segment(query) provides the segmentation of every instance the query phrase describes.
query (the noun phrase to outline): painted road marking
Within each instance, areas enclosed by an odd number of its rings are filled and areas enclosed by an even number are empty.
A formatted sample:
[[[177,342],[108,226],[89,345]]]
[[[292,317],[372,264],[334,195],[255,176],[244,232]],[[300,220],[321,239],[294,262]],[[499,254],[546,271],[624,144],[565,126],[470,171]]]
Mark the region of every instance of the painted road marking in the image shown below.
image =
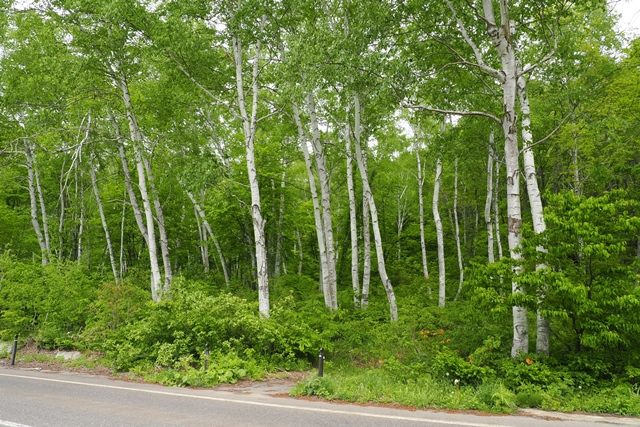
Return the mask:
[[[165,391],[145,389],[112,385],[100,384],[40,377],[0,373],[0,376],[18,378],[39,381],[51,382],[117,390],[130,391],[159,395],[214,401],[274,408],[296,410],[311,412],[358,416],[372,418],[418,422],[422,423],[451,425],[467,427],[509,427],[505,424],[493,424],[458,421],[453,421],[416,417],[410,417],[352,411],[330,409],[262,402],[256,401],[189,394]],[[12,427],[29,427],[18,424],[8,424]],[[1,421],[0,425],[5,425]]]
[[[0,426],[13,427],[30,427],[30,426],[23,424],[13,422],[4,420],[0,420]]]

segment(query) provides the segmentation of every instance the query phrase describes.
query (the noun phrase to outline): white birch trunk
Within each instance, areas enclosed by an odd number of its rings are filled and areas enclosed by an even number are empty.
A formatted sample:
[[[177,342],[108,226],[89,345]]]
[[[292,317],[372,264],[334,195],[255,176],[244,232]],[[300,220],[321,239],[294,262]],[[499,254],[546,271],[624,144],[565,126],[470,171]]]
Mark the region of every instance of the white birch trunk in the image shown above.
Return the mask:
[[[398,195],[397,200],[397,219],[396,223],[397,229],[397,260],[399,261],[401,258],[401,242],[402,232],[406,219],[406,200],[404,197],[406,192],[407,186],[405,185],[402,190]]]
[[[317,192],[316,184],[309,152],[306,135],[304,131],[297,106],[293,105],[294,118],[297,126],[300,146],[302,150],[309,183],[313,207],[314,221],[318,243],[320,262],[320,288],[323,293],[326,308],[331,308],[331,298],[328,292],[328,288],[325,284],[330,282],[325,239],[325,229],[323,225],[323,219],[321,215],[320,204]]]
[[[97,182],[97,180],[93,154],[91,154],[89,160],[90,178],[93,192],[96,202],[101,223],[105,236],[108,254],[113,275],[116,284],[120,284],[120,277],[118,273],[118,267],[116,263],[111,239],[106,218],[104,212],[104,210]],[[88,131],[90,124],[90,118],[87,126],[87,131]]]
[[[156,214],[156,222],[158,225],[159,239],[165,276],[163,292],[168,292],[170,288],[172,280],[172,270],[170,258],[168,238],[165,225],[165,220],[162,206],[159,199],[159,195],[155,185],[155,178],[150,164],[147,158],[141,152],[144,165],[148,184],[153,202],[154,210]]]
[[[29,141],[24,141],[26,162],[27,169],[28,187],[30,199],[30,212],[32,225],[38,241],[41,252],[41,261],[42,265],[47,265],[49,261],[49,256],[45,240],[41,230],[40,221],[38,218],[38,206],[35,181],[33,152]]]
[[[206,214],[197,201],[194,196],[190,191],[185,191],[188,197],[192,203],[196,212],[197,216],[199,216],[203,226],[204,230],[208,235],[211,239],[216,249],[223,273],[226,286],[228,287],[230,283],[229,273],[224,254],[218,241],[207,219],[206,218]]]
[[[282,239],[284,217],[285,207],[285,195],[286,175],[286,171],[283,170],[281,177],[280,188],[279,202],[278,221],[277,225],[276,238],[276,249],[274,271],[274,276],[279,276],[283,265],[282,249],[283,237]]]
[[[296,236],[297,248],[299,260],[298,268],[297,273],[300,276],[302,273],[304,257],[301,238],[300,234],[298,229],[296,227],[296,232],[295,230]]]
[[[154,220],[151,203],[147,188],[144,162],[142,150],[143,139],[133,110],[127,83],[123,77],[117,81],[121,91],[129,126],[131,138],[134,145],[134,156],[136,163],[136,167],[138,178],[138,184],[146,221],[147,239],[147,244],[150,261],[151,275],[151,291],[153,301],[158,302],[162,296],[162,283],[158,259]]]
[[[422,171],[421,159],[419,153],[418,144],[416,144],[415,149],[416,153],[417,167],[418,193],[419,213],[420,242],[421,248],[422,271],[425,282],[427,285],[428,296],[431,297],[431,286],[428,280],[429,278],[427,259],[425,238],[424,217],[424,210],[423,191],[424,179]]]
[[[360,290],[359,267],[358,240],[356,203],[353,173],[351,141],[351,130],[348,122],[345,127],[346,170],[347,172],[347,185],[349,205],[350,234],[351,246],[351,275],[353,292],[354,304],[356,308],[360,306]]]
[[[502,259],[504,255],[503,256],[503,251],[500,227],[499,202],[499,196],[500,172],[501,168],[497,158],[494,158],[495,172],[495,182],[493,196],[493,212],[494,218],[495,240],[497,248],[498,255],[498,259]]]
[[[487,192],[484,210],[484,216],[487,234],[487,244],[488,262],[491,263],[495,262],[494,247],[494,238],[493,223],[491,213],[493,194],[493,157],[494,135],[492,130],[490,134],[489,150],[487,162]]]
[[[528,195],[534,231],[536,235],[544,232],[546,228],[544,219],[543,206],[538,185],[534,156],[532,148],[533,141],[531,129],[530,108],[526,87],[526,80],[523,75],[519,75],[517,82],[517,86],[521,110],[521,124],[523,144],[523,160],[526,184]],[[537,310],[536,353],[549,355],[550,327],[548,319],[543,316],[540,309]],[[540,303],[544,298],[544,289],[541,289],[538,296]],[[542,246],[536,249],[541,252],[547,251]],[[542,269],[545,265],[537,265],[535,269]]]
[[[442,168],[442,162],[439,156],[436,161],[436,168],[433,193],[432,206],[432,211],[434,219],[434,223],[436,230],[437,245],[438,265],[438,303],[439,307],[444,307],[446,303],[446,277],[445,270],[444,247],[444,241],[442,221],[439,211],[439,196],[441,184]]]
[[[459,285],[454,300],[457,300],[462,290],[464,279],[464,270],[463,257],[461,249],[460,238],[459,222],[458,217],[458,160],[457,157],[454,161],[454,190],[453,211],[455,230],[455,238],[456,242],[458,263],[459,271]]]
[[[50,236],[48,224],[48,217],[41,184],[40,185],[39,173],[37,165],[36,157],[32,149],[32,164],[36,187],[36,191],[38,196],[42,221],[42,228],[44,240],[48,257],[50,256],[51,252]]]
[[[365,309],[368,305],[371,271],[371,249],[370,226],[370,212],[369,205],[364,188],[362,190],[362,199],[363,203],[362,210],[362,214],[363,256],[363,269],[361,295],[361,307]],[[364,165],[365,171],[368,170],[367,160],[367,156],[366,152],[362,152],[362,161]]]
[[[59,212],[58,233],[58,258],[63,260],[64,256],[64,230],[66,207],[66,202],[65,197],[66,187],[64,177],[64,171],[66,163],[66,157],[65,157],[62,164],[59,181],[59,188],[60,196],[59,194],[60,208]]]
[[[199,214],[194,205],[194,212],[198,231],[199,243],[199,249],[204,272],[209,274],[210,268],[207,239],[206,229],[202,225]]]
[[[354,97],[355,117],[355,149],[357,162],[362,181],[364,196],[367,201],[371,217],[371,223],[373,230],[379,274],[386,293],[389,305],[391,321],[397,321],[398,317],[396,299],[392,285],[386,271],[382,242],[376,206],[369,183],[368,175],[363,158],[361,146],[361,110],[359,98],[356,94]]]
[[[80,260],[82,256],[83,248],[82,238],[83,238],[85,223],[85,212],[84,189],[83,174],[82,169],[78,167],[79,161],[76,164],[76,183],[75,181],[76,188],[76,198],[80,205],[80,213],[78,230],[77,239],[77,248],[76,259]]]
[[[126,188],[124,196],[123,194],[121,217],[120,226],[120,241],[119,264],[120,268],[119,272],[119,276],[122,280],[126,271],[126,268],[124,258],[124,233],[125,229],[126,209]]]
[[[505,141],[506,185],[507,195],[507,214],[508,244],[511,258],[515,261],[521,260],[521,228],[522,224],[519,177],[520,172],[517,133],[516,98],[517,93],[517,64],[513,45],[511,43],[510,24],[508,6],[508,0],[500,0],[500,26],[496,24],[493,6],[493,0],[483,0],[483,7],[488,34],[491,39],[500,57],[502,72],[503,111],[502,124]],[[514,306],[512,310],[513,320],[513,340],[511,352],[512,356],[528,352],[528,332],[527,311],[526,307]],[[517,276],[521,269],[516,268],[514,280],[512,284],[512,292],[516,294],[524,292],[517,282]]]
[[[311,131],[311,140],[314,150],[316,168],[318,175],[320,187],[320,200],[322,208],[322,224],[324,228],[328,274],[329,281],[322,284],[327,288],[327,293],[330,299],[330,309],[335,310],[338,308],[337,301],[337,288],[336,255],[333,234],[330,194],[330,185],[324,152],[324,148],[320,139],[320,135],[316,113],[315,103],[312,94],[308,94],[305,102],[310,119]]]
[[[243,63],[241,42],[237,37],[233,37],[232,43],[235,68],[237,99],[241,119],[243,126],[244,138],[246,153],[246,160],[251,196],[251,210],[254,234],[256,269],[258,285],[259,312],[264,317],[269,317],[270,310],[268,274],[265,228],[265,220],[262,215],[259,185],[255,160],[255,150],[254,146],[257,123],[257,117],[259,86],[258,80],[259,74],[260,50],[260,41],[256,42],[252,70],[252,92],[251,117],[248,113],[245,100],[245,94],[243,78]]]

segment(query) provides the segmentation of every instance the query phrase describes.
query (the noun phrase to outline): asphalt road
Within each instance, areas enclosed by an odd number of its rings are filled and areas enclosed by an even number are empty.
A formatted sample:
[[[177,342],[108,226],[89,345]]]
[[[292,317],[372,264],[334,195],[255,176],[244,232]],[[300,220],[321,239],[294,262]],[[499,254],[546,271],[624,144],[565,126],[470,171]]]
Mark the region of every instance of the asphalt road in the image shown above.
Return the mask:
[[[50,373],[0,368],[0,426],[14,427],[69,426],[275,426],[279,427],[346,426],[454,426],[477,427],[502,426],[525,427],[533,426],[550,427],[603,427],[608,424],[640,425],[640,420],[616,418],[603,419],[584,417],[569,421],[563,421],[521,416],[488,416],[428,411],[416,411],[310,401],[271,396],[258,393],[244,393],[210,390],[195,390],[126,382],[100,377],[66,373]]]

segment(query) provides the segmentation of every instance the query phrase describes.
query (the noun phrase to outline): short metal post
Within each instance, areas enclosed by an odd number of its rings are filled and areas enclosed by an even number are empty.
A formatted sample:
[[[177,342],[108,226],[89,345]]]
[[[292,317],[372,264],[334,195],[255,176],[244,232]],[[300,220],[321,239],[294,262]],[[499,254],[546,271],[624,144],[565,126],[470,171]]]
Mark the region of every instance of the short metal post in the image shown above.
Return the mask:
[[[12,350],[11,362],[11,366],[14,366],[16,357],[18,341],[18,335],[16,334],[14,338]]]
[[[208,344],[209,343],[205,344],[205,351],[204,349],[205,359],[204,364],[205,370],[208,370],[209,364],[210,352]]]
[[[324,365],[325,356],[324,354],[324,350],[322,347],[319,352],[318,361],[318,377],[323,377]]]

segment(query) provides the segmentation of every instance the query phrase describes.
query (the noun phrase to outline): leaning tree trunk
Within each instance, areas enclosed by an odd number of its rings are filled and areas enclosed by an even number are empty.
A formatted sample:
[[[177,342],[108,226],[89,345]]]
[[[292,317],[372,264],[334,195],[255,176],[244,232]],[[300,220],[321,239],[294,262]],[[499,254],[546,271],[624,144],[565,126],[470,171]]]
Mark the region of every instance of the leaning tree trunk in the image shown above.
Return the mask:
[[[349,204],[350,236],[351,244],[351,275],[353,292],[354,304],[356,308],[360,306],[360,292],[359,269],[358,239],[357,226],[356,203],[353,174],[351,140],[351,130],[348,122],[345,127],[346,166],[347,174],[347,185]]]
[[[247,110],[243,78],[243,63],[241,42],[237,37],[233,37],[232,43],[234,60],[237,96],[237,101],[243,128],[246,156],[246,161],[251,197],[251,211],[254,234],[256,269],[258,288],[259,311],[261,316],[269,318],[270,310],[268,272],[265,228],[266,222],[262,215],[260,191],[255,159],[255,139],[257,126],[258,100],[259,93],[260,41],[256,42],[252,68],[252,90],[251,117]]]
[[[27,170],[29,197],[30,195],[31,220],[39,245],[41,252],[41,259],[42,265],[47,265],[49,261],[49,255],[38,217],[38,207],[35,180],[33,151],[29,141],[25,141],[24,145],[25,147],[25,153]]]
[[[131,138],[134,145],[134,156],[136,163],[136,169],[138,177],[138,185],[145,215],[147,235],[147,244],[150,262],[151,274],[151,291],[153,301],[158,302],[162,296],[162,283],[158,259],[154,220],[153,215],[150,197],[147,188],[145,169],[142,150],[143,138],[141,133],[133,110],[127,83],[123,77],[118,80],[121,91],[129,126]]]
[[[322,290],[326,307],[331,308],[331,299],[326,284],[330,282],[325,239],[325,229],[323,225],[323,221],[320,210],[320,205],[308,147],[306,135],[304,131],[297,106],[293,104],[294,119],[297,126],[300,146],[303,153],[309,184],[313,206],[314,220],[316,231],[320,260],[320,289]]]
[[[113,275],[116,284],[119,284],[121,279],[118,273],[119,269],[116,263],[110,234],[99,190],[97,180],[93,152],[89,158],[89,164],[91,184],[103,230],[104,231],[108,254]]]
[[[386,271],[382,242],[377,211],[369,183],[367,171],[364,164],[361,146],[361,134],[362,130],[361,123],[361,111],[359,98],[356,94],[354,97],[355,117],[355,149],[357,162],[362,181],[364,196],[367,201],[369,207],[371,218],[371,223],[374,234],[374,243],[375,243],[379,274],[386,293],[389,304],[391,321],[398,321],[397,305],[395,295],[392,285]]]
[[[523,160],[526,183],[534,231],[535,235],[545,232],[546,226],[544,219],[543,206],[538,185],[534,156],[532,148],[533,139],[531,130],[530,107],[526,87],[526,80],[520,72],[517,82],[517,86],[521,110],[522,119]],[[536,353],[549,355],[550,329],[549,320],[543,315],[540,309],[537,309],[537,316]],[[539,303],[544,300],[545,291],[543,286],[538,295]],[[545,247],[537,247],[538,252],[546,252]],[[536,266],[537,270],[544,268],[543,263]]]
[[[464,272],[463,257],[461,249],[460,238],[459,224],[458,215],[458,160],[457,157],[454,161],[454,190],[453,211],[455,230],[455,238],[456,242],[458,263],[459,271],[459,285],[454,300],[457,300],[462,290],[464,279]]]
[[[316,113],[315,103],[313,99],[313,95],[309,93],[306,98],[306,105],[309,115],[312,134],[311,141],[313,145],[316,163],[316,168],[319,178],[322,212],[322,222],[324,229],[329,283],[324,283],[330,300],[330,309],[335,310],[338,308],[337,301],[337,287],[336,256],[333,233],[332,219],[330,197],[330,185],[323,145],[320,139],[320,135]]]
[[[493,157],[494,135],[492,130],[490,136],[489,151],[487,161],[487,191],[484,210],[484,216],[487,233],[487,244],[488,262],[491,263],[495,262],[494,249],[494,238],[493,223],[491,213],[493,194]]]
[[[444,247],[444,241],[442,221],[439,211],[439,196],[441,184],[442,168],[442,162],[439,155],[436,162],[436,170],[434,184],[432,204],[432,210],[436,231],[438,263],[439,282],[438,293],[438,303],[439,307],[444,307],[446,303],[446,279],[445,270]]]

